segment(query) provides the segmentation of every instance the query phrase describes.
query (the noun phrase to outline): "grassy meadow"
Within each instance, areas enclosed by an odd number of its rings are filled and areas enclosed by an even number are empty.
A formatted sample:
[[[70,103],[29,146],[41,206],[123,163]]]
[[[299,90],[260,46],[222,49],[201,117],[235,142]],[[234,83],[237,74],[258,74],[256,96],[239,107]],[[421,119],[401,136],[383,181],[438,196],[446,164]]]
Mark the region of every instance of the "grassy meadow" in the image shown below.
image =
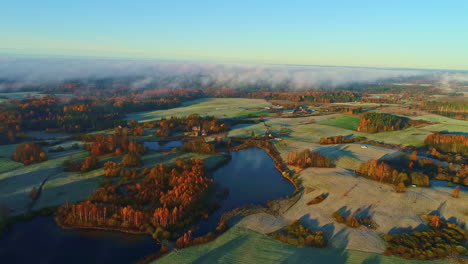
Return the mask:
[[[414,264],[430,264],[448,263],[440,261],[420,261],[406,260],[401,258],[384,256],[379,254],[348,250],[344,250],[339,248],[327,248],[323,249],[313,248],[297,247],[286,244],[270,238],[260,233],[236,225],[227,231],[215,240],[209,243],[180,250],[173,251],[160,259],[151,263],[156,264],[190,263],[197,264],[214,263],[235,264],[254,263],[260,264],[287,263],[316,263],[339,264],[347,263],[349,264],[368,263],[391,264],[403,263]]]

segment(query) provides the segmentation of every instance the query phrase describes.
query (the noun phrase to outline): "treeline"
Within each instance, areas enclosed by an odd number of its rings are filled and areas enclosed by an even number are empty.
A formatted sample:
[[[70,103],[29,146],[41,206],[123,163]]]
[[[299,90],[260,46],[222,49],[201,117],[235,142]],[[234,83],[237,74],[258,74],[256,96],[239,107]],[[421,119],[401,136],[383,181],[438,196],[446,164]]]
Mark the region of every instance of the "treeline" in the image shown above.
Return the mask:
[[[167,137],[172,136],[177,133],[186,132],[193,132],[208,135],[228,131],[230,126],[213,116],[208,116],[202,117],[197,114],[192,114],[186,117],[172,117],[168,119],[164,118],[158,121],[146,122],[144,124],[145,127],[152,128],[157,128],[156,135],[160,137]]]
[[[404,189],[398,184],[402,183],[406,186],[413,184],[420,186],[429,186],[430,182],[428,181],[431,179],[448,181],[459,184],[468,185],[468,168],[463,164],[457,164],[449,163],[448,166],[441,162],[435,162],[430,159],[418,156],[416,150],[410,155],[405,155],[391,161],[383,160],[378,160],[372,159],[360,165],[360,166],[355,172],[360,175],[378,181],[392,184],[398,186],[399,191],[403,193]]]
[[[14,143],[19,136],[24,136],[24,131],[32,130],[55,131],[60,131],[70,133],[80,133],[106,129],[121,125],[125,127],[126,121],[121,120],[127,113],[150,110],[171,108],[179,106],[181,101],[191,97],[182,93],[169,96],[155,95],[146,97],[138,94],[130,94],[125,94],[117,96],[112,94],[89,96],[79,96],[72,99],[53,96],[45,96],[41,98],[13,99],[8,99],[4,107],[0,109],[0,143]]]
[[[306,90],[301,92],[296,93],[282,92],[253,92],[248,94],[248,98],[254,98],[270,100],[284,100],[296,102],[321,103],[348,102],[359,101],[362,96],[361,92],[356,92],[343,90],[321,91]]]
[[[296,166],[300,168],[315,167],[321,167],[330,168],[335,166],[329,158],[317,152],[312,152],[308,149],[305,149],[299,152],[295,151],[289,152],[287,158],[287,164]]]
[[[461,135],[443,134],[431,134],[426,137],[424,144],[429,148],[434,148],[438,151],[446,152],[457,153],[464,155],[468,155],[468,136]]]
[[[282,230],[277,232],[270,233],[269,236],[282,242],[297,246],[317,247],[321,248],[326,246],[326,241],[323,235],[322,231],[315,232],[303,226],[301,222],[297,220],[291,224],[287,226]]]
[[[431,101],[429,102],[422,102],[420,105],[420,109],[433,113],[453,118],[464,120],[468,120],[468,104],[465,102],[441,102]]]
[[[372,140],[369,140],[365,137],[344,137],[340,135],[336,136],[329,137],[319,139],[319,144],[324,145],[333,144],[337,144],[358,143],[362,143],[381,147],[386,148],[392,149],[396,147],[396,145]]]
[[[208,209],[203,206],[212,179],[206,177],[204,171],[204,163],[200,160],[190,159],[185,161],[177,160],[174,165],[159,164],[150,169],[132,170],[135,175],[133,180],[122,183],[100,187],[84,202],[73,204],[67,204],[58,208],[56,220],[60,225],[70,227],[81,227],[119,230],[127,232],[138,232],[151,234],[156,238],[172,238],[179,232],[191,224],[202,215],[206,214]],[[113,167],[106,165],[106,171]]]
[[[363,115],[357,128],[357,131],[365,132],[370,133],[375,133],[389,131],[394,131],[404,129],[410,126],[408,121],[409,119],[405,117],[401,117],[390,114],[384,113],[371,112]]]
[[[25,165],[28,165],[35,162],[41,162],[47,160],[47,154],[44,152],[39,144],[34,142],[30,142],[28,143],[22,143],[17,146],[13,154],[12,153],[12,158],[14,161],[21,162]]]
[[[464,246],[468,238],[468,234],[464,230],[464,229],[456,224],[444,221],[438,216],[434,215],[428,217],[430,224],[430,228],[425,231],[415,231],[411,233],[405,233],[401,235],[385,235],[384,238],[387,243],[387,249],[385,252],[386,255],[391,255],[398,256],[409,259],[429,260],[436,259],[442,259],[448,256],[468,256],[468,251]]]

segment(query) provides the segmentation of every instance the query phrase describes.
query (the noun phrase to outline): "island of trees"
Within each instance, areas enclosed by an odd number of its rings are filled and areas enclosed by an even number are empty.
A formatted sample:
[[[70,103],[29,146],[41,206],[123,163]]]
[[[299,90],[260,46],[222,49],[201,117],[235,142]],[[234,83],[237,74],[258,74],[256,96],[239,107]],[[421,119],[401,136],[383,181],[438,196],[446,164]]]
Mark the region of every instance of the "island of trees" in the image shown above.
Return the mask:
[[[409,119],[405,117],[396,116],[391,114],[385,113],[370,112],[365,114],[362,116],[358,127],[357,126],[357,131],[372,133],[401,130],[406,128],[410,126],[408,121]]]
[[[209,209],[205,205],[206,195],[213,180],[205,176],[204,163],[200,160],[191,159],[187,160],[177,160],[173,165],[159,164],[150,169],[132,169],[130,174],[132,178],[114,185],[107,185],[99,188],[85,201],[74,204],[66,204],[57,209],[56,220],[61,226],[75,228],[91,228],[117,230],[127,232],[152,234],[157,239],[177,238],[178,233],[187,229],[197,219],[208,213]],[[115,164],[106,163],[106,175],[110,175],[115,168]]]

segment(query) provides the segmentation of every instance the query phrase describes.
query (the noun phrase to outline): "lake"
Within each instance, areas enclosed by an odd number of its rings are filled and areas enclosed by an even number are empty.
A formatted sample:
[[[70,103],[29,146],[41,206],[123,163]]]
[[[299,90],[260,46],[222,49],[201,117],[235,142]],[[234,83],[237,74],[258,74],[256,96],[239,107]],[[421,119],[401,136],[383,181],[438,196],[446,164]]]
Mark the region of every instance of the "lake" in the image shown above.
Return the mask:
[[[131,263],[147,255],[156,252],[160,246],[148,235],[136,235],[107,231],[81,230],[76,229],[70,230],[64,230],[57,226],[52,217],[37,217],[30,221],[14,223],[0,238],[0,263],[111,263]],[[252,148],[231,153],[232,159],[224,166],[214,171],[213,176],[215,183],[229,190],[229,194],[221,203],[221,207],[206,219],[196,224],[195,236],[203,235],[215,229],[222,214],[236,208],[249,204],[255,204],[266,205],[266,201],[294,194],[294,186],[287,180],[283,178],[280,172],[275,169],[273,161],[264,150],[257,148]]]

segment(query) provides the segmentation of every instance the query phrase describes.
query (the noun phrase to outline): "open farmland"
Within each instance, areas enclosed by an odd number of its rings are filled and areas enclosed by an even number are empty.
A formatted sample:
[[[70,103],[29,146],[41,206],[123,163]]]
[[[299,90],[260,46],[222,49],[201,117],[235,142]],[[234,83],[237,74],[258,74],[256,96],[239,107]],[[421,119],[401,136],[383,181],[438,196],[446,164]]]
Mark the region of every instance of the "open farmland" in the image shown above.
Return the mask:
[[[243,264],[252,263],[252,260],[259,264],[288,263],[304,263],[304,261],[311,261],[311,263],[332,263],[349,264],[368,263],[391,264],[402,263],[402,258],[389,257],[378,254],[351,250],[344,250],[341,248],[327,248],[323,249],[313,248],[297,247],[282,243],[276,240],[271,239],[260,233],[244,227],[241,224],[230,229],[215,240],[206,244],[192,247],[180,250],[173,251],[159,260],[152,262],[154,264],[192,263],[195,264],[214,263],[235,264]],[[437,261],[421,261],[405,260],[404,263],[413,264],[440,264],[449,262]]]
[[[215,116],[219,118],[228,117],[240,117],[257,116],[265,113],[261,111],[264,107],[271,107],[271,104],[264,100],[258,99],[230,98],[212,98],[210,99],[201,99],[183,103],[181,107],[165,110],[160,110],[130,114],[128,115],[127,120],[133,119],[141,122],[157,120],[174,116],[181,117],[196,113],[202,116]]]

